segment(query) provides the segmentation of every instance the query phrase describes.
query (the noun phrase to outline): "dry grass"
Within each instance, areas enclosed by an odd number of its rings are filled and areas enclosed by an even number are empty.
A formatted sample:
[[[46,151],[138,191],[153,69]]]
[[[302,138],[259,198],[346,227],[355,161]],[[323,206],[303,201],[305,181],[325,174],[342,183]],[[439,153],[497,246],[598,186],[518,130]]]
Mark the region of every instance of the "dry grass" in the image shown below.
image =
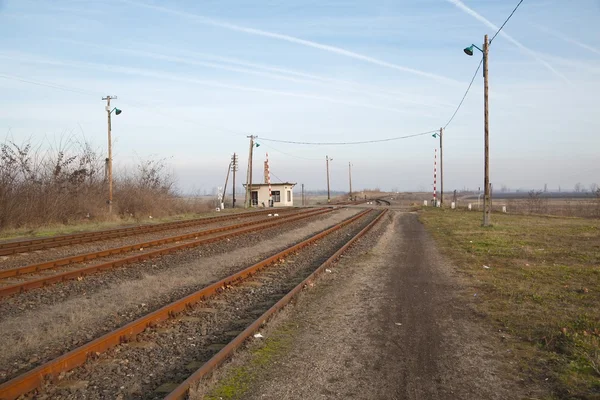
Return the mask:
[[[56,145],[44,143],[34,144],[28,141],[21,143],[8,141],[0,144],[0,231],[15,230],[27,231],[46,226],[79,224],[93,222],[111,222],[119,219],[134,220],[178,214],[208,211],[212,207],[203,199],[184,199],[177,195],[174,179],[164,159],[139,160],[133,171],[115,171],[114,178],[113,214],[108,214],[108,182],[105,176],[105,161],[103,156],[88,143],[69,136]]]
[[[486,316],[499,329],[511,334],[516,340],[514,351],[520,356],[522,371],[536,381],[550,383],[555,398],[600,399],[600,220],[496,214],[492,215],[493,227],[481,228],[481,213],[426,208],[420,214],[420,218],[438,241],[444,251],[456,264],[478,296],[473,298],[475,308]]]

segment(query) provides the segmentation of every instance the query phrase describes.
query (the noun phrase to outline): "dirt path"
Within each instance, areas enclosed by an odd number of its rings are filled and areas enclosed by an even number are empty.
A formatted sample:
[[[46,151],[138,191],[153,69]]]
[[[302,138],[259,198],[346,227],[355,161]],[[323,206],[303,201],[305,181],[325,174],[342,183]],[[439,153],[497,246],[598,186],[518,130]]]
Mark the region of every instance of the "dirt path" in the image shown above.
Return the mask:
[[[267,369],[259,373],[259,378],[244,395],[244,399],[507,399],[523,398],[522,389],[517,385],[513,367],[506,368],[498,338],[490,334],[465,305],[465,297],[474,295],[464,291],[452,267],[444,262],[415,214],[397,213],[372,251],[350,260],[346,259],[320,281],[314,289],[306,294],[286,319],[297,326],[292,343]]]

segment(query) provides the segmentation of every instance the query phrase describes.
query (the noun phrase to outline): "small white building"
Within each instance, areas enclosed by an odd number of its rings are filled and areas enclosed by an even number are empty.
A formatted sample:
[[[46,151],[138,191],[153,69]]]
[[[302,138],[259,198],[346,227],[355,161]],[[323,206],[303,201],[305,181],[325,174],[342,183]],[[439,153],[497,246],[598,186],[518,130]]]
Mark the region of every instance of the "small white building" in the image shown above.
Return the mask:
[[[289,207],[293,206],[293,188],[297,183],[283,182],[285,183],[271,183],[271,190],[273,207]],[[250,193],[251,193],[252,206],[265,207],[269,207],[269,185],[265,183],[259,184],[254,183],[251,187]]]

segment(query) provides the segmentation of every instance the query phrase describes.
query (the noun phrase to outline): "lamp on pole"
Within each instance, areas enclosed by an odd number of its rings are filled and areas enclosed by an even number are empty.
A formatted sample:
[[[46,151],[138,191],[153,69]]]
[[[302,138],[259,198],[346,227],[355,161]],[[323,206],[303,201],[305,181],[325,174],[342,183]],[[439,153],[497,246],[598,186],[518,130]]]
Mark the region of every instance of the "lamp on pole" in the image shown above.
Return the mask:
[[[110,100],[118,98],[115,96],[107,96],[101,100],[107,100],[107,104],[105,108],[107,112],[108,124],[108,157],[106,160],[107,172],[108,187],[108,201],[107,199],[108,209],[109,213],[112,213],[113,191],[112,161],[112,143],[111,132],[112,128],[111,121],[111,116],[113,112],[117,115],[121,114],[122,110],[115,107],[112,110],[110,107]]]
[[[489,103],[488,66],[489,43],[488,39],[488,35],[484,35],[484,40],[483,49],[480,48],[473,44],[470,46],[464,49],[464,52],[471,57],[473,54],[473,49],[475,48],[482,52],[483,56],[484,93],[484,190],[483,213],[483,226],[489,226],[491,222],[490,220],[491,212],[490,186],[489,179]]]

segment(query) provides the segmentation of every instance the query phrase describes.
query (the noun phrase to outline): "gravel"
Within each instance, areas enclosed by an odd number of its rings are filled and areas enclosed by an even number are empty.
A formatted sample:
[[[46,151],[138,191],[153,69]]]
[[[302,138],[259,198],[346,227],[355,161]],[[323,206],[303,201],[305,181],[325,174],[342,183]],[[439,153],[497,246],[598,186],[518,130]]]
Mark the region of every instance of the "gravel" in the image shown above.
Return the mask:
[[[357,210],[340,209],[331,213],[291,223],[283,227],[270,228],[257,234],[246,235],[169,255],[153,260],[89,276],[81,281],[70,281],[4,299],[0,305],[0,334],[4,340],[0,356],[0,380],[5,381],[94,338],[194,291],[279,251],[321,230],[355,214]]]
[[[14,268],[32,264],[63,258],[76,255],[89,253],[105,249],[125,246],[154,240],[171,236],[175,236],[202,231],[224,226],[234,225],[243,222],[257,221],[262,219],[267,220],[267,215],[260,215],[250,217],[240,218],[240,217],[224,221],[209,223],[211,224],[193,226],[185,228],[174,228],[162,231],[135,235],[124,237],[58,247],[6,256],[0,256],[0,270]]]
[[[63,381],[71,387],[50,386],[45,394],[54,399],[100,399],[104,398],[125,399],[143,398],[148,399],[163,398],[165,393],[155,392],[161,385],[181,382],[214,354],[238,332],[242,330],[286,293],[301,281],[371,220],[374,214],[336,232],[289,257],[277,265],[256,275],[252,280],[232,287],[179,317],[148,330],[138,336],[135,342],[119,346],[65,375]]]

